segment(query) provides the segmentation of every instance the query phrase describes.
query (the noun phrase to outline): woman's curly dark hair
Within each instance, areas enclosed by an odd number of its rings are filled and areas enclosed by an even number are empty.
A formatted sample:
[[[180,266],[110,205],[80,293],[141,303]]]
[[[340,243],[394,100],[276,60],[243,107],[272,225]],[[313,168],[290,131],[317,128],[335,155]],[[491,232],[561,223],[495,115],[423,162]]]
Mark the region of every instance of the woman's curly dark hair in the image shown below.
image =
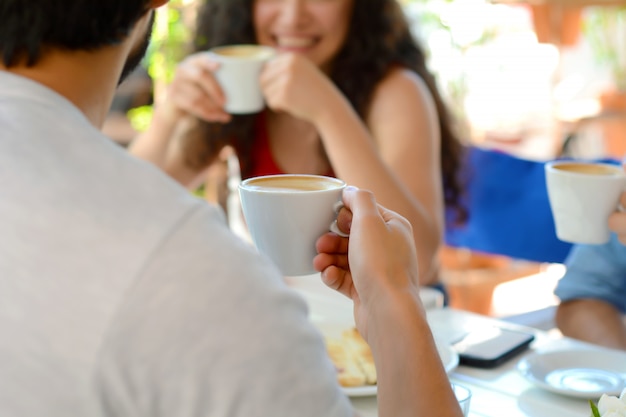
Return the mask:
[[[463,146],[453,129],[451,117],[437,88],[435,79],[426,66],[426,55],[412,35],[407,21],[397,0],[354,0],[353,15],[345,43],[333,62],[330,77],[350,102],[360,116],[364,116],[375,87],[394,66],[401,66],[415,71],[424,81],[434,99],[438,113],[441,136],[441,165],[445,204],[456,213],[456,221],[465,221],[467,213],[461,202],[463,186],[458,175],[461,169]],[[257,43],[253,23],[253,0],[205,0],[199,9],[194,47],[197,52],[221,45]],[[187,161],[191,166],[202,167],[212,160],[225,145],[233,144],[242,163],[242,176],[247,178],[252,143],[257,115],[235,116],[229,124],[202,123],[199,134],[190,136],[186,154]]]

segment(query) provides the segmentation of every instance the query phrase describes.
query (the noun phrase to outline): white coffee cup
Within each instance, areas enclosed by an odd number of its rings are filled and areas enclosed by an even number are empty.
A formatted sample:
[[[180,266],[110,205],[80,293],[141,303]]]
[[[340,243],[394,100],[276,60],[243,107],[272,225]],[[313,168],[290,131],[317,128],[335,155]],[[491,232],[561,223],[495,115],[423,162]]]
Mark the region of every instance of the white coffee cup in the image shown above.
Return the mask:
[[[277,54],[274,48],[258,45],[230,45],[213,48],[208,52],[212,59],[220,63],[220,67],[216,70],[214,74],[226,97],[225,111],[232,114],[246,114],[259,112],[264,108],[265,104],[259,81],[259,77],[264,64]]]
[[[561,240],[574,243],[595,244],[602,244],[608,242],[610,237],[610,231],[608,227],[608,216],[618,208],[619,200],[621,193],[626,190],[626,175],[620,166],[605,163],[562,161],[554,161],[546,164],[545,168],[547,189],[551,208],[555,223],[557,237]]]
[[[331,229],[336,219],[337,211],[340,206],[345,182],[335,178],[312,175],[297,175],[285,174],[250,178],[240,183],[239,190],[245,220],[252,239],[259,251],[269,257],[279,268],[284,275],[289,276],[308,275],[316,272],[313,267],[313,259],[317,254],[315,246],[318,238]]]

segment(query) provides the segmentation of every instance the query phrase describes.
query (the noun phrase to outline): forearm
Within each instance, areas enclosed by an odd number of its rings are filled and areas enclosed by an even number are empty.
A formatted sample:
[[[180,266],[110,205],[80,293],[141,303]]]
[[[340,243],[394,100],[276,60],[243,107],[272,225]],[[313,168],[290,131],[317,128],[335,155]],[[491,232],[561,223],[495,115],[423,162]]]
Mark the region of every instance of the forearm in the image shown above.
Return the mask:
[[[406,416],[429,416],[436,415],[442,417],[462,415],[455,397],[450,387],[450,382],[440,361],[437,350],[424,313],[419,304],[415,303],[416,294],[402,294],[378,305],[376,313],[369,315],[368,338],[375,360],[378,378],[378,397],[379,417],[392,416],[397,417]]]
[[[185,155],[190,150],[182,148],[181,143],[189,144],[191,135],[202,135],[202,130],[198,129],[200,121],[191,116],[183,116],[172,114],[170,110],[157,108],[149,128],[134,140],[129,147],[129,151],[135,156],[153,163],[182,185],[188,188],[192,189],[200,185],[203,179],[202,174],[217,156],[213,154],[205,165],[197,167],[190,166]]]
[[[173,135],[177,125],[177,121],[174,117],[169,117],[161,107],[156,105],[151,122],[147,130],[132,141],[128,148],[130,153],[142,159],[149,161],[163,169],[165,168],[166,161],[170,144],[170,140]]]
[[[622,314],[614,307],[608,303],[602,301],[590,299],[580,299],[561,303],[557,310],[556,319],[557,325],[564,335],[570,337],[616,349],[626,350],[626,328],[623,321]]]
[[[412,225],[419,263],[421,284],[432,283],[435,276],[434,272],[436,268],[435,261],[437,252],[442,240],[443,218],[437,207],[427,207],[415,197],[381,157],[367,128],[343,97],[336,97],[324,107],[324,112],[316,123],[335,173],[349,184],[372,191],[381,204],[407,218]]]

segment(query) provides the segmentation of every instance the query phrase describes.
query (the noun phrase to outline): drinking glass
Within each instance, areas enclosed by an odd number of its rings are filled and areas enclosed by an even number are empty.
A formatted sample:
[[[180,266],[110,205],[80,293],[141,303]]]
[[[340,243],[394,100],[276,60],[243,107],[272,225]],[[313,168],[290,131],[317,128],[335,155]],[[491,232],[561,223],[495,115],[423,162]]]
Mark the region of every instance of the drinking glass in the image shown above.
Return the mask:
[[[470,405],[472,394],[469,388],[459,384],[453,383],[452,386],[453,391],[458,401],[464,416],[466,417],[469,415]]]

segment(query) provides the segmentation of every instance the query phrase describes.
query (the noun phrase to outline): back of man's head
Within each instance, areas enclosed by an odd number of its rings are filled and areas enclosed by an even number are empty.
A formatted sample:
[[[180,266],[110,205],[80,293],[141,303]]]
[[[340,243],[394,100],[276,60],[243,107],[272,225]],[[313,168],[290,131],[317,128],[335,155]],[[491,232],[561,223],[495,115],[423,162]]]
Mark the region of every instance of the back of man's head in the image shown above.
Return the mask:
[[[42,52],[48,47],[74,51],[87,51],[118,43],[126,36],[140,17],[148,10],[149,0],[0,0],[0,63],[7,67],[19,64],[34,65],[41,57]]]

